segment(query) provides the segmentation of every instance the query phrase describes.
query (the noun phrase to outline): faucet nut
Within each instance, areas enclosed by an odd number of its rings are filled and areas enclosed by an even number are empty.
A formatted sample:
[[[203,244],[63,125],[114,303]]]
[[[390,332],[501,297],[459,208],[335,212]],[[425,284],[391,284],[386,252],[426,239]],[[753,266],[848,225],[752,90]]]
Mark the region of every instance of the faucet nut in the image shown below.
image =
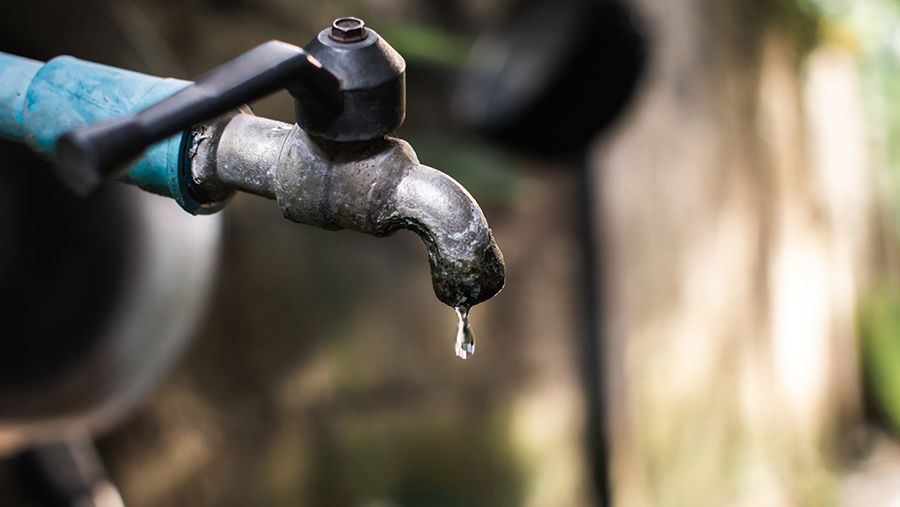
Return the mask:
[[[342,43],[351,43],[358,42],[365,39],[368,35],[365,23],[362,19],[354,17],[337,18],[332,24],[329,36],[332,40]]]

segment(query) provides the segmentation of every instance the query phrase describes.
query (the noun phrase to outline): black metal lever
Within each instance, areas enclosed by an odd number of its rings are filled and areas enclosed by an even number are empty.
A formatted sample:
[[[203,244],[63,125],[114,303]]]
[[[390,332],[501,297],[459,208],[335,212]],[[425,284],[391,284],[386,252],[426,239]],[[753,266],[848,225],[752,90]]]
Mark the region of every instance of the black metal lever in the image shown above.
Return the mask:
[[[251,101],[259,99],[282,89],[287,89],[295,99],[325,118],[339,115],[342,107],[340,81],[317,60],[299,47],[277,41],[269,41],[202,75],[196,82],[172,96],[133,115],[100,122],[75,129],[62,136],[56,143],[56,162],[61,176],[72,189],[81,194],[88,194],[125,167],[127,163],[138,157],[147,147],[200,123],[216,117]]]

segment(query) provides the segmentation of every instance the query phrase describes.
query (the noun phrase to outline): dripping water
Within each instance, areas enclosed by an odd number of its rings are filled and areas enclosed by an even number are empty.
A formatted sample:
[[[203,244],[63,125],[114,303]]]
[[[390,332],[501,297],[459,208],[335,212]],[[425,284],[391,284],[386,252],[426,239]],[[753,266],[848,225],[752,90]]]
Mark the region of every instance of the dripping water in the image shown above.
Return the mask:
[[[458,327],[455,348],[456,355],[462,359],[466,359],[475,353],[475,344],[474,337],[469,324],[469,307],[455,307],[458,318]]]

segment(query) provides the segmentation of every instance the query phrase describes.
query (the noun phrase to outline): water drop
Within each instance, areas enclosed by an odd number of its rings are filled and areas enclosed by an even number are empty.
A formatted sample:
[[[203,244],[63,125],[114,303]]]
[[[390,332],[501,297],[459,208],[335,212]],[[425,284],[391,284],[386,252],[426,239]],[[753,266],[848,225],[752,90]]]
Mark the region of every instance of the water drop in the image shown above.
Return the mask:
[[[474,336],[471,330],[468,319],[469,311],[469,307],[455,307],[458,318],[458,326],[455,349],[456,355],[462,359],[466,359],[475,353],[475,345]]]

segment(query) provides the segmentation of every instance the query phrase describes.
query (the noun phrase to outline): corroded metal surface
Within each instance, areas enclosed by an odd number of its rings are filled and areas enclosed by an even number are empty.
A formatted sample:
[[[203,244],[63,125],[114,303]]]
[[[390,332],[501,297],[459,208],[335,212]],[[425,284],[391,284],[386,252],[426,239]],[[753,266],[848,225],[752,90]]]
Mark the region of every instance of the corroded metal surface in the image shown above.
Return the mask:
[[[347,229],[377,236],[386,236],[402,229],[413,231],[421,237],[427,248],[435,295],[448,306],[471,306],[489,299],[502,289],[506,277],[503,259],[480,207],[466,190],[446,174],[421,164],[409,144],[399,139],[389,137],[366,143],[333,143],[312,138],[299,127],[246,115],[239,115],[226,126],[216,145],[215,174],[229,186],[277,200],[285,216],[292,221],[331,230]],[[209,173],[209,169],[199,167],[195,171]]]

